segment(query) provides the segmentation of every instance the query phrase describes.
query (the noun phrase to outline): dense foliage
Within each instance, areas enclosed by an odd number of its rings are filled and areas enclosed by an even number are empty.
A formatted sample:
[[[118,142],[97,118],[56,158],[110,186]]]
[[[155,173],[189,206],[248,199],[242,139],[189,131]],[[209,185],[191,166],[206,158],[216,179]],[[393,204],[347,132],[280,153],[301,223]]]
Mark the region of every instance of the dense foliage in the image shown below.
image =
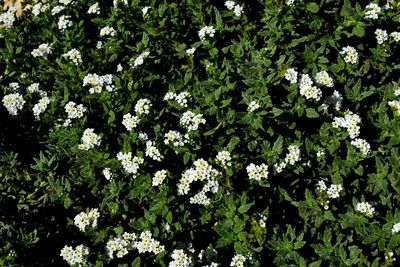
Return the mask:
[[[48,1],[25,1],[16,8],[9,0],[0,14],[0,99],[0,266],[188,266],[391,266],[400,252],[400,162],[399,158],[400,128],[400,64],[397,56],[400,52],[400,5],[398,1],[307,0],[223,1],[199,0],[113,0],[52,0]]]

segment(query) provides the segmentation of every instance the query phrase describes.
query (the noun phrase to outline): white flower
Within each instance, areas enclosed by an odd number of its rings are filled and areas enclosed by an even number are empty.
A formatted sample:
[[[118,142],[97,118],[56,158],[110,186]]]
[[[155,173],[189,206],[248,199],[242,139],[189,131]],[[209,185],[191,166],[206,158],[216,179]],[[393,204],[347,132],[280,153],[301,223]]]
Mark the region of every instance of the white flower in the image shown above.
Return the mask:
[[[117,67],[117,72],[121,72],[123,69],[122,65],[120,64],[118,64]]]
[[[219,151],[216,157],[216,161],[220,164],[225,168],[232,166],[232,164],[231,159],[232,161],[231,155],[229,151]]]
[[[322,85],[328,87],[333,87],[334,85],[333,80],[325,70],[322,70],[316,74],[316,82],[320,85]]]
[[[134,127],[135,129],[140,121],[139,117],[138,117],[134,115],[133,116],[129,113],[128,113],[124,115],[123,118],[122,124],[125,126],[128,131],[131,131]]]
[[[71,4],[69,3],[73,3],[73,0],[59,0],[59,3],[65,5],[65,6]]]
[[[40,99],[38,103],[34,105],[33,109],[33,113],[36,119],[39,119],[39,115],[45,111],[47,107],[50,102],[50,98],[49,98],[46,96],[44,96],[44,97]]]
[[[146,142],[146,146],[145,155],[153,159],[153,160],[160,161],[164,158],[163,157],[156,146],[154,145],[152,141],[150,141],[150,140]]]
[[[200,40],[204,40],[206,36],[207,35],[211,37],[214,37],[215,31],[214,27],[212,26],[204,26],[198,33],[198,34],[200,38]]]
[[[378,19],[378,15],[381,13],[381,9],[378,5],[374,3],[371,3],[366,6],[365,14],[365,18],[368,19]]]
[[[195,47],[191,47],[193,48],[186,49],[186,54],[189,55],[193,55],[196,49]]]
[[[322,93],[322,91],[318,88],[315,86],[313,86],[313,83],[311,79],[308,74],[302,74],[300,81],[300,86],[299,84],[300,90],[300,95],[305,96],[307,100],[308,99],[313,99],[317,101],[319,101],[321,97]]]
[[[142,11],[143,17],[146,17],[147,14],[149,10],[150,9],[152,8],[150,6],[146,6],[142,8]]]
[[[232,259],[230,265],[232,267],[244,267],[244,264],[246,260],[246,256],[245,258],[242,254],[236,254]]]
[[[100,14],[100,10],[98,2],[96,2],[96,3],[90,6],[87,12],[89,14]]]
[[[22,110],[23,106],[25,103],[25,101],[20,93],[14,93],[6,95],[2,98],[3,105],[6,108],[10,115],[14,115],[15,116],[18,114],[19,110]]]
[[[246,167],[246,170],[250,180],[254,180],[259,181],[262,179],[267,179],[268,177],[269,172],[268,171],[268,167],[266,164],[256,165],[253,163],[252,163]]]
[[[260,108],[260,105],[258,101],[251,101],[249,105],[248,106],[247,110],[250,114],[251,113]]]
[[[344,117],[335,117],[332,126],[335,128],[341,127],[346,128],[349,134],[351,139],[357,138],[360,132],[360,127],[357,125],[361,122],[361,118],[356,114],[354,114],[350,111],[347,111]]]
[[[225,4],[226,7],[230,10],[234,9],[235,2],[233,1],[226,1]]]
[[[367,155],[370,150],[370,144],[366,142],[366,140],[359,138],[357,138],[353,140],[352,139],[351,144],[360,150],[363,155]]]
[[[393,225],[392,229],[392,233],[396,233],[400,232],[400,223],[397,223]]]
[[[97,225],[97,219],[99,218],[100,214],[98,211],[97,207],[96,209],[92,209],[87,213],[82,212],[75,216],[74,221],[74,225],[78,227],[80,230],[80,231],[84,232],[86,231],[86,227],[90,226],[94,229]]]
[[[187,142],[188,140],[188,136],[183,136],[180,132],[171,130],[165,134],[164,137],[164,144],[169,145],[175,146],[176,147],[180,147],[184,146]]]
[[[165,179],[167,175],[167,171],[165,170],[159,170],[161,171],[157,171],[154,175],[152,179],[152,186],[160,186],[163,182]]]
[[[300,160],[300,150],[298,146],[296,145],[290,145],[288,148],[289,152],[286,156],[284,161],[286,162],[284,163],[289,163],[290,165],[294,165],[295,163],[296,162]]]
[[[1,23],[3,27],[8,28],[12,27],[14,22],[16,18],[15,13],[17,10],[15,6],[10,6],[7,11],[0,14],[0,25]]]
[[[48,55],[52,53],[51,49],[51,45],[47,44],[48,43],[44,43],[40,45],[39,46],[36,50],[35,48],[31,53],[33,57],[41,57],[46,58]]]
[[[101,49],[103,47],[103,43],[100,41],[99,40],[96,44],[96,49]]]
[[[86,151],[90,149],[96,147],[94,146],[99,146],[101,142],[100,137],[100,136],[94,133],[94,129],[93,128],[89,128],[85,130],[81,139],[81,145],[80,143],[78,147],[80,150],[84,150]]]
[[[291,85],[292,84],[297,83],[298,72],[293,68],[289,68],[289,70],[288,68],[285,74],[285,79],[289,81]]]
[[[286,4],[290,6],[293,6],[295,1],[296,0],[286,0]]]
[[[58,27],[61,32],[64,32],[67,28],[71,27],[73,23],[72,22],[70,19],[72,17],[67,15],[63,15],[61,16],[60,17],[58,23]]]
[[[106,179],[107,180],[111,180],[112,178],[112,174],[109,168],[104,168],[102,172],[102,173]]]
[[[79,118],[83,117],[84,113],[85,111],[86,113],[86,109],[82,104],[76,105],[76,103],[72,101],[69,101],[65,106],[64,108],[68,115],[68,118],[71,119]]]
[[[133,68],[134,67],[136,67],[142,65],[144,63],[144,59],[151,53],[149,52],[143,52],[135,59],[134,64]]]
[[[134,108],[135,111],[139,116],[143,114],[149,114],[149,110],[152,105],[150,101],[150,100],[143,98],[145,99],[139,99]]]
[[[81,266],[86,263],[86,258],[89,254],[89,250],[86,246],[82,245],[78,245],[74,250],[72,247],[68,246],[64,246],[64,247],[61,251],[60,255],[68,264],[73,265],[78,264],[76,265]]]
[[[182,249],[175,249],[172,254],[171,256],[173,260],[169,263],[168,267],[189,267],[191,263],[191,259],[187,254],[186,255]]]
[[[235,5],[234,10],[234,12],[235,16],[239,17],[241,16],[243,11],[243,7],[239,5]]]
[[[82,60],[80,52],[76,49],[75,48],[71,50],[64,54],[62,55],[65,57],[69,58],[69,60],[72,60],[75,65],[80,65],[78,64],[82,63]]]
[[[107,26],[103,27],[100,31],[100,35],[101,37],[106,36],[114,36],[116,35],[116,31],[112,28],[114,27]]]
[[[400,101],[394,100],[392,101],[388,101],[389,106],[394,109],[395,109],[395,115],[400,116]]]
[[[388,39],[388,35],[386,30],[378,29],[375,32],[375,33],[377,41],[378,44],[382,44]]]
[[[51,13],[53,16],[59,13],[66,8],[64,7],[66,6],[54,6],[56,7],[52,8]]]
[[[206,122],[206,120],[204,119],[202,114],[196,114],[191,111],[186,111],[182,116],[180,120],[180,125],[187,129],[189,131],[193,131],[197,130],[200,124],[205,124]]]
[[[391,34],[390,32],[390,37],[391,37],[393,38],[395,42],[400,42],[400,32],[392,32]]]
[[[343,47],[341,52],[339,53],[343,55],[344,55],[344,61],[347,63],[353,64],[357,64],[358,62],[358,54],[356,50],[353,47],[349,46],[345,46],[347,47]]]
[[[97,93],[101,93],[104,87],[107,91],[112,92],[115,88],[115,87],[112,83],[112,78],[114,77],[110,74],[102,75],[101,76],[95,73],[93,74],[89,73],[84,77],[83,82],[83,86],[87,86],[87,85],[91,86],[89,90],[90,94]]]
[[[375,212],[374,206],[373,208],[368,202],[361,202],[359,203],[358,203],[355,210],[364,214],[369,217],[372,217]]]
[[[132,158],[132,153],[130,152],[126,153],[120,152],[117,155],[117,159],[121,162],[125,171],[131,174],[133,174],[133,178],[136,178],[136,176],[139,170],[140,164],[141,166],[144,162],[145,161],[141,158],[136,156]]]

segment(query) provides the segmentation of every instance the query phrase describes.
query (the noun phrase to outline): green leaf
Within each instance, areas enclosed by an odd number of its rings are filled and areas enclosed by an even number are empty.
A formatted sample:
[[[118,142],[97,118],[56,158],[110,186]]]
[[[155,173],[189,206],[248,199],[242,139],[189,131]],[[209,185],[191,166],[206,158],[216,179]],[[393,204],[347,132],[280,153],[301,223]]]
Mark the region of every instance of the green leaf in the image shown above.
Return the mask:
[[[317,4],[313,2],[311,3],[309,3],[306,8],[309,11],[313,13],[318,13],[319,9],[319,8],[318,4]]]
[[[309,118],[318,118],[319,116],[318,112],[314,109],[312,108],[306,108],[306,116]]]
[[[132,262],[131,267],[141,267],[141,259],[140,257],[136,257],[134,261]]]

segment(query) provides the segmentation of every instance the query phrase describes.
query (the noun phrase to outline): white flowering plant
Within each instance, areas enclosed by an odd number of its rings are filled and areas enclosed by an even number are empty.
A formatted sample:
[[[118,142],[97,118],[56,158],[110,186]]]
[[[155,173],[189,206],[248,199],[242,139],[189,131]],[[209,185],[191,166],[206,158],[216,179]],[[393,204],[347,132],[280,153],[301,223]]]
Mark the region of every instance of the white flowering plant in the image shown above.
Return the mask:
[[[400,254],[399,162],[400,152],[400,64],[397,56],[400,51],[400,6],[397,1],[314,0],[228,1],[195,0],[177,1],[122,0],[104,1],[64,0],[2,1],[0,8],[0,266],[267,266],[396,266],[395,258]]]

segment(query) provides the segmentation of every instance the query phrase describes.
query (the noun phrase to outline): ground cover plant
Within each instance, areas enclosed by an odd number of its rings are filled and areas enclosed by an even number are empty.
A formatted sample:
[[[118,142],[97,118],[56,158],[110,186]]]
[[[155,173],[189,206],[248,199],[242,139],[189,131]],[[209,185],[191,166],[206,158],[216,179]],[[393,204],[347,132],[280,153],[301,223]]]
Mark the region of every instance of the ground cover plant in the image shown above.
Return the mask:
[[[400,1],[304,0],[215,1],[207,0],[158,1],[130,0],[67,0],[29,1],[3,1],[0,21],[0,266],[7,266],[379,266],[396,266],[396,258],[400,251],[400,168],[399,153],[400,131],[400,60]]]

